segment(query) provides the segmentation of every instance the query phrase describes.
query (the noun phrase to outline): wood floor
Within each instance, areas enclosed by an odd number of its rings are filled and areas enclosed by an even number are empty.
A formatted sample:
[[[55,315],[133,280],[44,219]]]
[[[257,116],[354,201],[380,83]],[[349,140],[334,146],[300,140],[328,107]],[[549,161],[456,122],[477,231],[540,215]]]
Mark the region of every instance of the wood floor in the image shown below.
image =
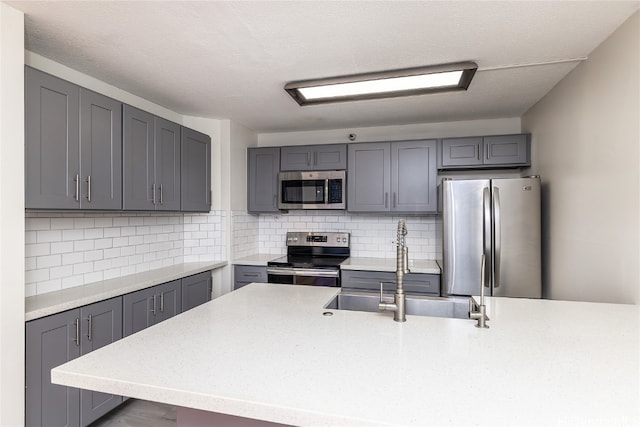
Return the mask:
[[[155,402],[132,399],[129,400],[103,417],[91,424],[92,427],[176,427],[176,407]]]

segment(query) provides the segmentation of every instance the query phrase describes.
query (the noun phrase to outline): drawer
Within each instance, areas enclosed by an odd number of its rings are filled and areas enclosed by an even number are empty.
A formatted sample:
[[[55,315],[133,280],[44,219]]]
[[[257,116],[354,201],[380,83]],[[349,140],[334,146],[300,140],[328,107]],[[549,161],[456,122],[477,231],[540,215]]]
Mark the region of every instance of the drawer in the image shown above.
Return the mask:
[[[341,287],[347,289],[370,290],[379,291],[380,287],[380,282],[385,282],[384,287],[385,292],[392,292],[395,288],[395,281],[396,277],[395,272],[367,271],[350,270],[341,270]],[[440,295],[440,275],[420,273],[410,273],[404,276],[404,288],[407,293],[416,294]]]
[[[234,289],[240,287],[236,285],[241,284],[245,285],[254,282],[259,282],[266,283],[268,280],[267,274],[267,270],[266,266],[237,265],[234,268]]]

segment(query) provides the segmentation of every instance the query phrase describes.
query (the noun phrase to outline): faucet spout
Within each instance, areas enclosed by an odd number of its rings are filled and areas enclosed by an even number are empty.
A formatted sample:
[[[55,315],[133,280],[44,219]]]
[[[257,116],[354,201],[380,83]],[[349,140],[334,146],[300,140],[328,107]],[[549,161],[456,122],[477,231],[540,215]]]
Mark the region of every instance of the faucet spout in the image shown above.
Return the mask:
[[[406,246],[405,237],[407,233],[406,225],[404,220],[400,220],[397,228],[396,251],[396,288],[394,294],[394,302],[392,303],[383,301],[382,284],[381,285],[381,290],[379,306],[379,310],[384,311],[394,311],[394,321],[402,322],[406,321],[406,297],[403,285],[404,275],[409,273],[408,262],[408,249]]]

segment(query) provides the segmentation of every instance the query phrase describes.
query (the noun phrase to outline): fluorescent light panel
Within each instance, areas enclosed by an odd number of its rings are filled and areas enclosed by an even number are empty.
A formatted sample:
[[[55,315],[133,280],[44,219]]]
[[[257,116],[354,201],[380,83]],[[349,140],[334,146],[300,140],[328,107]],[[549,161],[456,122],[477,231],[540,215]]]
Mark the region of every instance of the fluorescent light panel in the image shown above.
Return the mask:
[[[285,85],[285,89],[300,105],[366,99],[406,96],[456,90],[466,90],[477,68],[475,63],[469,62],[455,64],[382,72],[309,81],[295,82]]]

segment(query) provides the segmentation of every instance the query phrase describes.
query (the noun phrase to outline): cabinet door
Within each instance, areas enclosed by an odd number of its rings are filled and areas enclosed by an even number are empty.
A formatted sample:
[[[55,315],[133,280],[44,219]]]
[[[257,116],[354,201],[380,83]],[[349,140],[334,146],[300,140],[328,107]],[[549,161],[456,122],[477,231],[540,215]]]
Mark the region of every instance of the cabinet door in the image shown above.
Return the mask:
[[[240,265],[236,265],[234,268],[234,290],[253,282],[258,282],[265,283],[268,281],[267,268],[263,266]]]
[[[345,170],[347,167],[347,148],[346,144],[330,144],[328,145],[321,145],[313,146],[313,168],[316,170]]]
[[[248,197],[247,208],[248,212],[258,213],[261,212],[279,212],[277,205],[278,189],[278,174],[280,170],[280,148],[276,147],[270,147],[266,148],[248,148],[248,174],[247,191]]]
[[[51,384],[50,373],[51,369],[79,356],[80,348],[77,335],[79,324],[79,310],[72,310],[32,321],[26,323],[26,379],[26,403],[25,422],[26,426],[58,427],[66,427],[79,426],[79,389]]]
[[[182,177],[181,186],[181,211],[209,212],[211,207],[211,138],[207,135],[182,127],[182,162],[181,173]]]
[[[156,323],[166,320],[182,312],[182,293],[181,280],[175,280],[170,282],[159,285],[152,288],[156,296],[157,309],[156,310]]]
[[[81,157],[81,209],[109,209],[118,210],[122,208],[122,104],[110,98],[82,88],[80,92],[80,135]]]
[[[80,308],[81,322],[82,326],[81,353],[83,355],[107,345],[122,338],[122,297],[117,297]],[[80,416],[81,426],[86,426],[119,405],[123,401],[121,396],[86,390],[80,390]]]
[[[417,141],[405,141],[391,143],[391,210],[397,212],[433,212],[437,211],[436,152],[436,140],[419,140]]]
[[[182,279],[182,311],[186,311],[206,302],[211,300],[211,286],[212,284],[211,271],[201,273],[187,277]]]
[[[347,210],[351,212],[389,212],[390,172],[390,143],[363,143],[361,144],[349,144],[348,149],[348,180]]]
[[[123,210],[154,210],[153,197],[152,191],[155,187],[154,178],[154,115],[124,104],[123,109]]]
[[[491,165],[520,164],[524,165],[528,164],[529,160],[528,134],[516,134],[512,135],[488,136],[483,138],[484,146],[484,164]]]
[[[181,129],[180,125],[158,117],[154,117],[154,136],[155,168],[154,179],[156,195],[155,196],[155,210],[180,210],[181,174]]]
[[[123,296],[123,332],[125,337],[138,332],[150,326],[155,323],[155,319],[153,303],[154,288],[148,288],[127,294]]]
[[[280,148],[280,170],[285,171],[294,171],[313,170],[313,154],[311,146],[286,146]]]
[[[31,68],[25,67],[25,207],[39,209],[78,209],[80,205],[76,179],[80,180],[79,137],[79,87],[73,84]]]
[[[483,147],[482,137],[467,137],[465,138],[451,138],[443,139],[441,144],[441,154],[442,158],[441,163],[441,167],[462,166],[466,166],[483,165],[482,157]]]

